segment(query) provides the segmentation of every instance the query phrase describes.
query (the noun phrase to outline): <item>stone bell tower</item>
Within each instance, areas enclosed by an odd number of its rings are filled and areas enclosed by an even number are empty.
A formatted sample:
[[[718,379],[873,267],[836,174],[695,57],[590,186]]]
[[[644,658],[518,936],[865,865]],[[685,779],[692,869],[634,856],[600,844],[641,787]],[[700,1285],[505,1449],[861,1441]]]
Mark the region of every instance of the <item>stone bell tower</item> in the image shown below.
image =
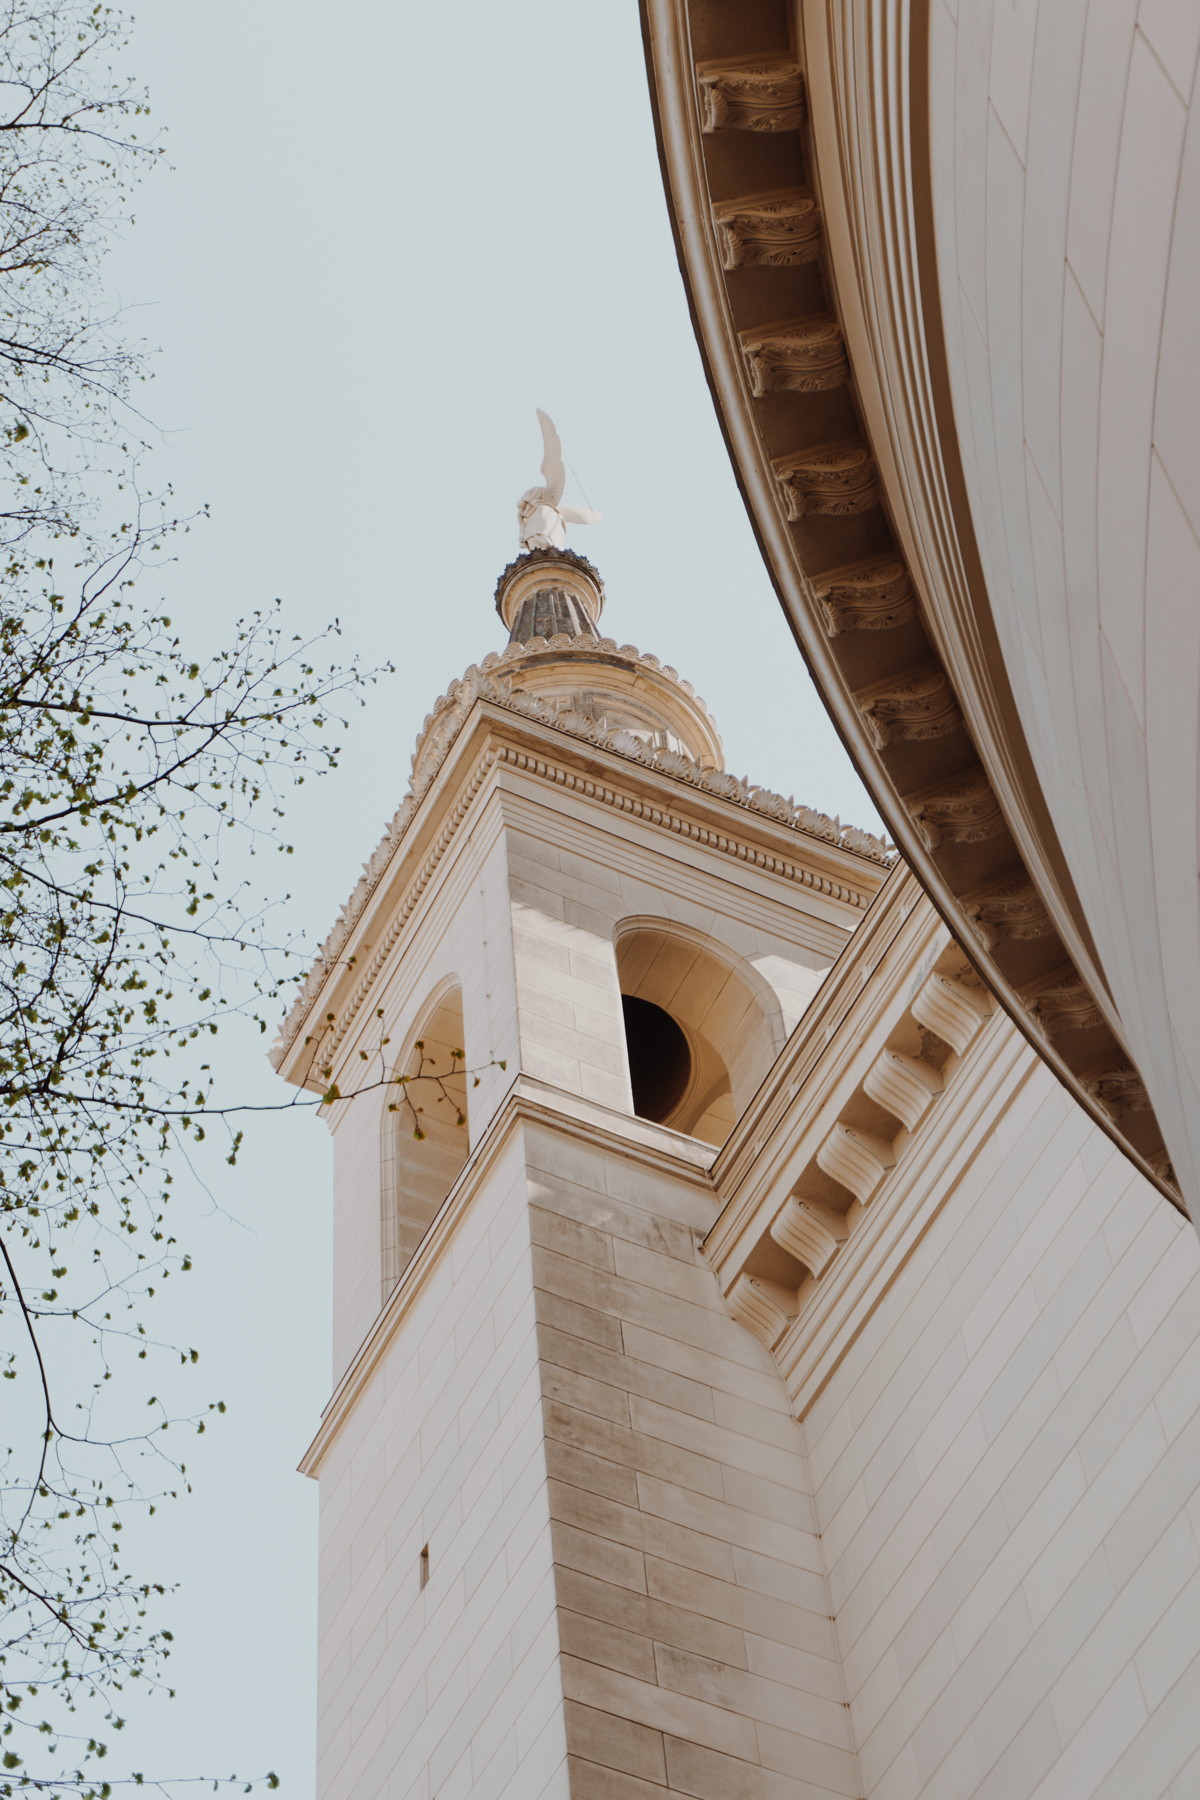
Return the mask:
[[[273,1054],[288,1080],[337,1095],[325,1113],[335,1141],[333,1395],[303,1466],[322,1486],[319,1789],[322,1799],[496,1797],[860,1793],[799,1425],[753,1309],[803,1282],[803,1258],[768,1236],[729,1304],[702,1245],[718,1214],[713,1166],[889,873],[883,845],[726,773],[713,717],[675,669],[601,634],[604,584],[585,558],[549,547],[522,554],[500,577],[495,604],[510,637],[439,698],[418,737],[410,791],[323,951]],[[822,1242],[838,1243],[842,1215],[816,1198],[803,1215]]]
[[[878,841],[727,773],[709,711],[673,669],[602,634],[603,584],[589,562],[552,544],[532,547],[503,572],[495,598],[509,641],[450,687],[421,727],[409,791],[324,948],[272,1054],[285,1078],[322,1094],[335,1145],[333,1393],[301,1467],[321,1483],[319,1794],[325,1800],[1049,1800],[1193,1800],[1200,1787],[1200,1411],[1200,1246],[1182,1218],[1083,1113],[987,992],[912,875]],[[1040,922],[989,883],[963,902],[960,934],[1038,933]],[[1094,1075],[1104,1104],[1127,1104],[1120,1069]]]

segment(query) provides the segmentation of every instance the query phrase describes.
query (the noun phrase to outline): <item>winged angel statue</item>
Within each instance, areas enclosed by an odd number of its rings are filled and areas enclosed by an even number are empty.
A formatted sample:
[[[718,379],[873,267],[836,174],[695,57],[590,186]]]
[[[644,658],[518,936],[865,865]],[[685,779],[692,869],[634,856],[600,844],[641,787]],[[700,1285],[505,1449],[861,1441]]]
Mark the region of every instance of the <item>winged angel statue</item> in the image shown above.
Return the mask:
[[[529,488],[518,502],[520,549],[564,549],[566,524],[591,524],[600,521],[601,514],[588,509],[560,505],[565,485],[565,471],[561,443],[554,423],[542,409],[538,408],[537,413],[544,441],[544,454],[541,469],[546,485]]]

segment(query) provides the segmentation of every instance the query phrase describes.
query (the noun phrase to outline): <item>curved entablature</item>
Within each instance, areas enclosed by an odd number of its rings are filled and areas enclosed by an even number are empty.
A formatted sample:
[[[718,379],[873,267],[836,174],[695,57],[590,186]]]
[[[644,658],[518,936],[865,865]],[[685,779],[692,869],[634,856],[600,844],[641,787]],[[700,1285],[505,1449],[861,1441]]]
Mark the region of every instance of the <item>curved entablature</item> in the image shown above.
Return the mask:
[[[920,138],[924,45],[911,37],[922,7],[844,5],[643,0],[644,35],[667,199],[701,350],[738,479],[785,612],[840,733],[901,850],[988,986],[1078,1101],[1175,1205],[1181,1205],[1176,1176],[1073,886],[1007,686],[979,577],[979,561],[928,347],[940,329],[922,256],[922,193],[912,188],[913,132]]]
[[[425,1002],[419,1026],[413,1031],[392,1073],[404,1082],[389,1081],[381,1121],[381,1190],[380,1195],[381,1305],[387,1301],[466,1162],[469,1152],[468,1100],[463,1045],[463,1001],[458,978],[448,977]]]

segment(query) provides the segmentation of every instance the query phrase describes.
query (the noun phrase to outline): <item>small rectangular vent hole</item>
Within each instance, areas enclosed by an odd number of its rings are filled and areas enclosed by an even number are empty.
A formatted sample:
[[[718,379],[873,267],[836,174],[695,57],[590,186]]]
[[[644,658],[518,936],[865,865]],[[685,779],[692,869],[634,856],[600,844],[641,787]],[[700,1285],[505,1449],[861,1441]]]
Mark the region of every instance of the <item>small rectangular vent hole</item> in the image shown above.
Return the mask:
[[[429,1580],[430,1574],[430,1560],[429,1545],[427,1544],[421,1549],[419,1562],[420,1574],[420,1586],[423,1591]]]

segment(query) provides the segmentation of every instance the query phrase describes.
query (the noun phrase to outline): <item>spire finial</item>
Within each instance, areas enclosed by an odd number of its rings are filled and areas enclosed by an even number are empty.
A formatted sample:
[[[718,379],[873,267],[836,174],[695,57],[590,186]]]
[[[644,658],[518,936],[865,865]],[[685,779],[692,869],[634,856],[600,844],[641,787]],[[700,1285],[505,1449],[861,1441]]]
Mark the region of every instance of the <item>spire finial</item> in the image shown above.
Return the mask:
[[[538,407],[537,414],[543,435],[544,453],[541,469],[546,485],[527,489],[518,502],[519,550],[546,549],[563,550],[565,546],[565,528],[567,524],[592,524],[600,521],[601,515],[589,509],[561,505],[566,478],[561,442],[554,423],[545,411]]]

